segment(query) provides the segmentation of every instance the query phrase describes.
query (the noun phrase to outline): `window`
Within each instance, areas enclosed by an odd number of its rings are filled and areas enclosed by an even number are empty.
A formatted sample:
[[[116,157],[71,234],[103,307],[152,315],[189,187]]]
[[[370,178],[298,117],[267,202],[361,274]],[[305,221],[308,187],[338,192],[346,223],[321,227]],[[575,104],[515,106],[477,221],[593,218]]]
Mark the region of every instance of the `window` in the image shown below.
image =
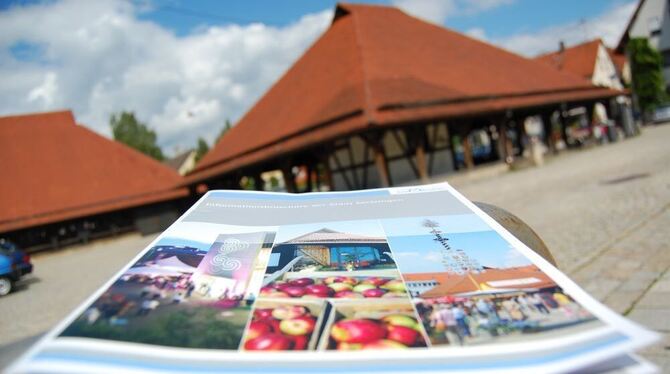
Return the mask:
[[[333,247],[331,250],[331,263],[334,267],[343,268],[351,267],[356,268],[365,268],[377,264],[379,261],[375,248],[369,247]]]
[[[269,257],[268,263],[267,266],[271,267],[275,267],[279,265],[279,262],[281,255],[280,253],[271,253]]]
[[[670,67],[670,49],[669,49],[661,52],[663,59],[663,66],[666,67]]]

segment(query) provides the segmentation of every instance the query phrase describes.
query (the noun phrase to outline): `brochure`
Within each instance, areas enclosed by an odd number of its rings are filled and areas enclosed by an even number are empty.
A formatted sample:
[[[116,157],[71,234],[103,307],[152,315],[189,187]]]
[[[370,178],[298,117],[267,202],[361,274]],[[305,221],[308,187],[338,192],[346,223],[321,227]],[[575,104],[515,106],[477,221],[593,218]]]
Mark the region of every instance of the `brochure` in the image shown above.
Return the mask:
[[[298,194],[240,191],[210,191],[95,294],[8,369],[13,373],[65,372],[262,372],[303,373],[326,372],[499,372],[528,373],[570,372],[590,368],[640,364],[630,353],[657,340],[658,336],[603,306],[446,183],[430,185],[357,191]]]

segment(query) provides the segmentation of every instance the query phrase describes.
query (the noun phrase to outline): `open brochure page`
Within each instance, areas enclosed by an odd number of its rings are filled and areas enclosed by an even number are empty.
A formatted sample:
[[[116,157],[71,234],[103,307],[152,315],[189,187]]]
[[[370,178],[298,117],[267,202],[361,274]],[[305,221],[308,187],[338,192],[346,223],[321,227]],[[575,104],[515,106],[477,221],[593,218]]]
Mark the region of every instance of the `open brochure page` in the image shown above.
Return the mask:
[[[237,191],[211,191],[111,280],[9,370],[15,372],[183,371],[190,372],[273,372],[312,373],[320,371],[385,372],[471,372],[475,371],[542,372],[571,371],[626,354],[654,340],[656,335],[609,311],[447,184],[428,186],[300,195]]]

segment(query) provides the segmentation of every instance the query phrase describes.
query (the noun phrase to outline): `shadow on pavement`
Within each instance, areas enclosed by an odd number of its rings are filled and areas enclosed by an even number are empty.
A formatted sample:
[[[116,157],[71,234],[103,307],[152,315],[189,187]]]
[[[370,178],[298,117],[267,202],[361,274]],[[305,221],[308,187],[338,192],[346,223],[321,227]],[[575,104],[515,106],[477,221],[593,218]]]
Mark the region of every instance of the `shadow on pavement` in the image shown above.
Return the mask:
[[[18,358],[44,335],[44,332],[36,335],[21,339],[15,342],[0,346],[0,372],[1,372]]]

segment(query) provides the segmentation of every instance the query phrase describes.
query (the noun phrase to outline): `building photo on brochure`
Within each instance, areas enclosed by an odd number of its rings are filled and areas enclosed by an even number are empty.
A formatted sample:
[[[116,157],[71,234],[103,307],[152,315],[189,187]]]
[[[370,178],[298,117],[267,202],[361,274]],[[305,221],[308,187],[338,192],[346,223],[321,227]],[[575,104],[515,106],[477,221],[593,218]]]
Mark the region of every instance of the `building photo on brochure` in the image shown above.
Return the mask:
[[[378,221],[374,220],[357,221],[326,222],[317,224],[289,225],[280,227],[268,261],[264,286],[261,290],[260,297],[301,297],[308,295],[315,297],[350,298],[407,298],[406,288],[400,276],[384,233]]]

